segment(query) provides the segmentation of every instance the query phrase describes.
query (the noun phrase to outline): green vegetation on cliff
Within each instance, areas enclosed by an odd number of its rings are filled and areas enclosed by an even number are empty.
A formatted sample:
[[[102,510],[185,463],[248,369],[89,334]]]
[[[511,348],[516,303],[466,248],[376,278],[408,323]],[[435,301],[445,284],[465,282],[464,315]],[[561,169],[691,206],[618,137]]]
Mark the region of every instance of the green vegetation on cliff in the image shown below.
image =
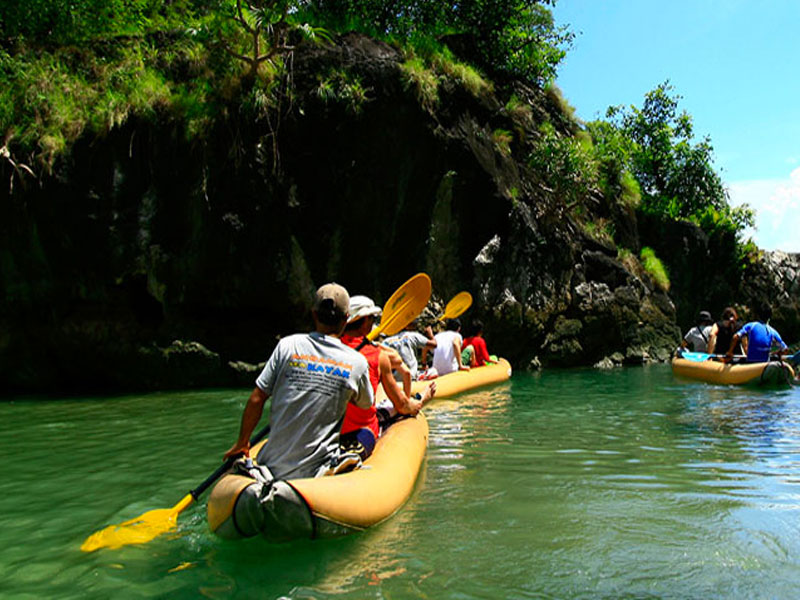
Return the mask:
[[[493,92],[492,79],[517,78],[545,87],[564,116],[541,124],[528,153],[528,163],[559,203],[591,232],[614,236],[613,216],[598,216],[591,205],[602,195],[613,212],[640,210],[666,219],[690,219],[711,235],[733,235],[740,263],[756,249],[738,238],[754,222],[750,209],[730,207],[720,178],[713,167],[713,148],[708,137],[694,144],[691,116],[678,110],[678,99],[667,82],[647,94],[642,107],[610,107],[606,121],[577,124],[567,103],[550,83],[573,35],[555,26],[548,7],[556,0],[468,0],[455,5],[417,0],[118,0],[33,0],[23,3],[5,3],[0,6],[0,127],[3,137],[2,155],[14,168],[11,184],[48,169],[82,135],[103,136],[132,116],[151,120],[173,118],[183,121],[188,136],[202,135],[232,97],[239,95],[243,110],[265,116],[291,101],[289,56],[302,39],[329,40],[332,34],[356,29],[399,45],[408,59],[401,65],[407,85],[415,90],[421,105],[431,112],[437,107],[440,83],[452,79],[476,96]],[[338,101],[357,113],[369,97],[359,80],[343,72],[319,74],[318,96],[325,102]],[[493,134],[499,151],[510,155],[512,133],[501,129]],[[506,108],[511,117],[528,107],[512,94]]]
[[[679,99],[667,81],[646,94],[642,107],[610,107],[607,119],[581,124],[551,80],[573,37],[569,31],[555,27],[549,8],[556,0],[469,0],[455,4],[408,0],[50,0],[0,5],[0,156],[12,166],[11,184],[50,171],[55,160],[83,135],[101,137],[133,116],[152,121],[172,119],[182,122],[188,137],[203,136],[236,98],[240,109],[277,127],[283,110],[292,103],[290,59],[297,44],[306,39],[329,41],[334,34],[357,29],[400,47],[407,59],[400,65],[405,82],[428,112],[436,112],[442,83],[452,80],[476,97],[493,93],[497,82],[517,78],[544,89],[558,109],[536,126],[527,105],[512,92],[506,93],[506,113],[520,125],[517,132],[496,128],[492,136],[499,152],[510,157],[514,140],[526,138],[527,163],[556,202],[558,214],[571,214],[590,236],[637,249],[638,242],[619,235],[617,224],[638,210],[667,220],[691,220],[711,236],[733,238],[735,259],[742,266],[755,255],[756,248],[740,236],[753,222],[753,213],[746,207],[732,208],[713,164],[713,147],[707,137],[695,143],[691,116],[678,110]],[[318,97],[325,102],[338,102],[357,114],[370,97],[357,77],[343,70],[318,74]],[[600,197],[606,206],[597,210]]]
[[[307,3],[300,3],[325,26],[341,31],[355,29],[377,37],[427,44],[432,39],[442,39],[484,71],[493,75],[503,75],[541,82],[545,82],[554,78],[557,66],[564,56],[573,36],[566,28],[556,28],[548,6],[556,4],[556,0],[463,0],[457,3],[435,2],[428,0],[311,0]]]
[[[668,291],[670,287],[670,283],[667,271],[660,259],[656,256],[655,252],[652,248],[645,246],[642,249],[640,254],[644,268],[651,277],[657,286],[664,291]]]
[[[754,224],[754,212],[747,206],[731,207],[721,179],[713,164],[713,147],[708,136],[695,143],[691,115],[678,109],[680,96],[675,95],[671,85],[667,81],[646,94],[641,108],[634,106],[609,108],[606,119],[582,124],[574,118],[572,110],[555,88],[553,94],[567,120],[560,131],[549,121],[540,127],[540,136],[530,156],[530,164],[543,176],[547,186],[562,198],[574,216],[593,238],[604,237],[614,227],[602,213],[610,213],[612,222],[633,211],[664,221],[688,221],[695,224],[718,246],[727,253],[719,258],[721,264],[734,263],[740,271],[755,259],[758,251],[752,241],[743,239],[744,230]],[[631,240],[622,240],[611,231],[611,237],[623,246],[631,244]],[[603,197],[606,208],[599,210],[590,207]]]
[[[244,103],[279,108],[289,94],[287,60],[301,39],[326,40],[339,31],[362,30],[407,48],[409,59],[406,69],[428,104],[435,101],[435,84],[421,68],[422,59],[438,73],[457,78],[477,91],[489,85],[474,67],[453,58],[447,46],[436,40],[446,39],[482,71],[542,81],[552,78],[572,35],[555,27],[547,6],[553,0],[470,0],[456,5],[408,0],[226,0],[35,0],[0,4],[0,130],[3,136],[3,155],[14,167],[18,179],[52,168],[53,161],[83,135],[101,136],[133,115],[150,119],[173,117],[185,120],[188,135],[200,134],[221,111],[221,105],[245,87]],[[355,111],[365,95],[356,82],[329,77],[320,81],[320,97],[347,97]]]
[[[611,107],[608,112],[612,125],[630,141],[624,161],[637,180],[642,191],[642,210],[676,219],[687,219],[695,222],[708,232],[716,228],[724,228],[736,234],[754,223],[753,213],[748,207],[731,207],[720,177],[713,166],[713,147],[708,136],[693,144],[693,120],[686,111],[678,112],[679,96],[671,94],[673,87],[667,81],[646,94],[642,108]]]
[[[150,118],[175,112],[191,119],[210,110],[207,104],[208,90],[224,72],[223,68],[212,69],[211,51],[201,40],[197,31],[186,27],[197,20],[189,2],[164,3],[130,2],[36,0],[31,2],[3,3],[0,9],[0,42],[0,127],[7,156],[19,165],[26,164],[37,172],[51,168],[54,160],[83,135],[102,136],[134,115]]]

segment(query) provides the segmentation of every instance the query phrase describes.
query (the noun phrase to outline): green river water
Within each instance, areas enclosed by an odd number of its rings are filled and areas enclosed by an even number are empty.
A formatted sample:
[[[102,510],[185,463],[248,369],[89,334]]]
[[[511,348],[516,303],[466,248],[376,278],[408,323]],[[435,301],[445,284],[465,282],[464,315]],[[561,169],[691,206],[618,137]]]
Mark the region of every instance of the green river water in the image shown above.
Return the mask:
[[[22,399],[0,402],[0,597],[5,598],[733,598],[794,598],[800,581],[800,388],[773,390],[736,388],[676,381],[667,365],[607,371],[574,370],[515,375],[510,382],[428,406],[430,437],[427,457],[412,498],[392,519],[366,532],[334,540],[308,541],[271,546],[259,539],[226,543],[208,533],[202,501],[181,514],[177,530],[144,545],[82,554],[78,547],[90,532],[156,508],[169,508],[210,473],[234,439],[248,390],[188,391],[102,398]]]

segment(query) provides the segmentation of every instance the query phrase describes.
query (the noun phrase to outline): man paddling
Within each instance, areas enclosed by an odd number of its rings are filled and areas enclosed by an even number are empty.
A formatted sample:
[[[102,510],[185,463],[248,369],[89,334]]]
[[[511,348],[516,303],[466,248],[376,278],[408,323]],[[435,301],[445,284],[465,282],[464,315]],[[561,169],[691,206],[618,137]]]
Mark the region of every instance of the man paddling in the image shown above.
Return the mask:
[[[768,323],[772,316],[772,307],[764,301],[756,306],[755,311],[756,320],[745,324],[733,337],[730,347],[726,355],[728,359],[732,358],[736,346],[742,338],[746,337],[748,341],[747,346],[747,362],[753,363],[768,362],[773,345],[779,346],[778,354],[789,354],[788,348],[777,331],[772,327]]]
[[[369,367],[364,356],[345,346],[339,338],[348,319],[350,298],[344,287],[331,282],[317,289],[312,312],[316,331],[306,334],[296,334],[281,339],[267,362],[245,407],[237,441],[225,454],[225,458],[248,453],[250,436],[261,417],[266,399],[272,395],[270,411],[271,432],[268,441],[259,452],[257,461],[268,468],[275,479],[313,477],[331,472],[338,464],[340,428],[348,404],[367,410],[373,405],[373,390],[369,380]]]
[[[420,394],[413,396],[399,386],[393,374],[393,368],[405,368],[399,356],[393,350],[389,352],[368,341],[366,337],[373,327],[377,316],[381,314],[381,309],[367,296],[353,296],[350,301],[348,322],[341,339],[345,345],[358,349],[365,356],[369,366],[369,377],[375,393],[381,383],[392,406],[386,416],[392,417],[396,414],[414,416],[435,393],[436,385],[432,383]],[[364,408],[359,405],[349,404],[347,408],[342,428],[341,443],[343,453],[356,454],[364,461],[372,452],[382,429],[392,422],[381,423],[375,406]],[[396,358],[394,365],[389,354],[394,354]]]

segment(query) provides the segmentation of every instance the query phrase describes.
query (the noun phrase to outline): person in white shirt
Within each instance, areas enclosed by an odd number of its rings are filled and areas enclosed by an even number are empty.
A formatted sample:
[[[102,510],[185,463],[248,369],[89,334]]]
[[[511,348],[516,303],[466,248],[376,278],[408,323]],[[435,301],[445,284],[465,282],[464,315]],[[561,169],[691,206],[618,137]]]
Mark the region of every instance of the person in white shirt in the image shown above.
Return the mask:
[[[713,322],[709,311],[700,311],[697,321],[697,325],[689,330],[684,337],[681,344],[681,348],[687,348],[691,351],[696,352],[706,352],[708,347],[709,339]]]
[[[434,336],[436,343],[436,347],[433,352],[433,370],[440,376],[460,370],[469,370],[470,367],[463,365],[461,355],[463,339],[460,333],[461,325],[459,319],[448,319],[445,324],[445,331],[439,333]],[[425,363],[427,347],[423,351],[423,364]]]

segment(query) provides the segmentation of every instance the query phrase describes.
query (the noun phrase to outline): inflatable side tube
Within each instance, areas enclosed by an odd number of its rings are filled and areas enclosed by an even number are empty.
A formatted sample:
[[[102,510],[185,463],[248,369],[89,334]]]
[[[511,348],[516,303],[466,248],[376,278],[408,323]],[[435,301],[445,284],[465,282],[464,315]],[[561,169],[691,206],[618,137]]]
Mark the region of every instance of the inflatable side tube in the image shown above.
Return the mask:
[[[272,542],[279,542],[303,538],[311,538],[316,535],[314,519],[308,506],[302,496],[288,483],[284,481],[265,483],[243,476],[230,474],[223,477],[213,490],[208,503],[208,520],[211,530],[224,539],[236,539],[254,536],[260,534],[266,539]]]
[[[754,363],[732,364],[714,361],[695,362],[681,358],[675,358],[672,362],[673,375],[723,385],[770,384],[777,384],[784,385],[790,382],[794,374],[789,365],[776,361],[772,363]]]
[[[374,452],[365,462],[361,469],[339,475],[309,479],[296,479],[289,482],[305,500],[315,518],[318,537],[332,537],[365,529],[383,521],[393,515],[410,497],[419,474],[426,451],[428,436],[428,425],[423,412],[414,417],[403,419],[393,424],[379,439]]]
[[[423,380],[413,381],[411,388],[412,393],[421,393],[432,382],[436,382],[437,390],[434,399],[446,398],[484,386],[505,381],[511,377],[513,371],[510,364],[505,358],[500,358],[497,363],[474,368],[467,371],[458,371],[429,380]],[[387,398],[382,386],[379,386],[375,402],[379,402]]]

